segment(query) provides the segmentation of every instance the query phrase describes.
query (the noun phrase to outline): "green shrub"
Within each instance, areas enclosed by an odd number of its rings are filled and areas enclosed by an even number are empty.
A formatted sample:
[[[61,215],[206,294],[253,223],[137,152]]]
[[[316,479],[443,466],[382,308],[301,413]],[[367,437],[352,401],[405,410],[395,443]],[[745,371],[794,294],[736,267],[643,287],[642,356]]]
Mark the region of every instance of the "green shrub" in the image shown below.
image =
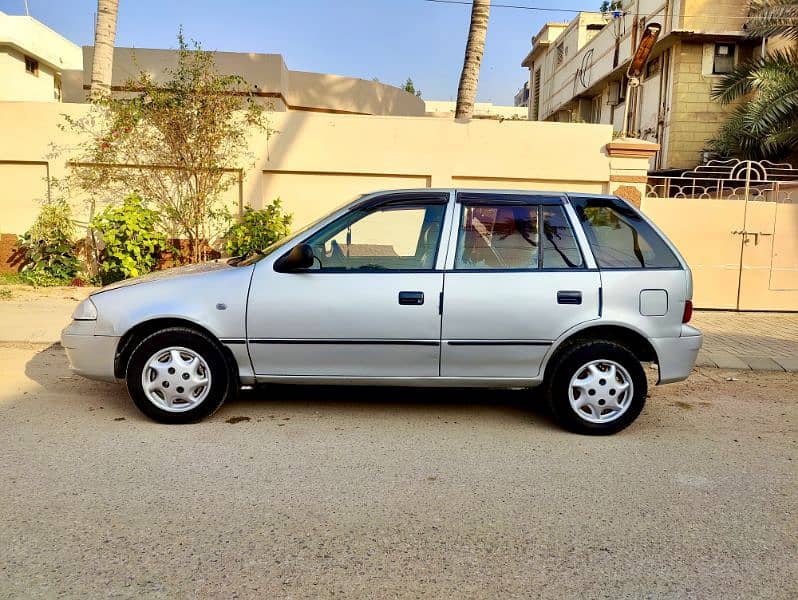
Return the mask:
[[[69,284],[77,275],[82,265],[76,254],[75,245],[72,241],[74,233],[74,226],[70,205],[64,200],[45,202],[31,229],[18,238],[18,246],[23,254],[25,264],[20,275],[23,280],[35,286],[48,286]]]
[[[158,265],[158,251],[165,247],[165,236],[155,229],[160,222],[159,214],[146,207],[138,194],[134,193],[126,197],[121,206],[109,206],[92,220],[91,226],[101,237],[104,246],[99,259],[99,273],[102,283],[106,284],[148,273]]]
[[[226,243],[225,250],[229,256],[241,256],[262,250],[283,238],[289,233],[292,216],[283,214],[280,198],[277,198],[263,209],[255,210],[250,207],[246,208],[241,222],[233,225],[225,235]]]

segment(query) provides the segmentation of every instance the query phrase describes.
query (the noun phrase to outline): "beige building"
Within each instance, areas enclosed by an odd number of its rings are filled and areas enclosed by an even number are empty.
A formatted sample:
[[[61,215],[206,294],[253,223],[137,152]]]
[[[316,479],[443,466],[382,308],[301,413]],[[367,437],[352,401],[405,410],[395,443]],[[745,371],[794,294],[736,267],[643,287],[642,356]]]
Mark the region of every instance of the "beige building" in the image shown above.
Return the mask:
[[[241,75],[252,87],[252,93],[277,111],[298,110],[344,114],[421,116],[424,112],[424,101],[400,88],[375,81],[329,74],[289,70],[282,56],[277,54],[214,52],[215,65],[220,72]],[[113,52],[112,90],[118,94],[128,81],[142,71],[152,73],[157,81],[163,78],[166,69],[176,67],[178,53],[173,50],[117,48]],[[93,47],[83,47],[82,69],[66,73],[64,77],[64,102],[85,102],[89,89],[93,51]]]
[[[628,101],[630,113],[629,131],[637,137],[661,144],[661,149],[652,161],[651,169],[687,169],[702,161],[706,144],[730,110],[710,98],[711,88],[737,64],[760,51],[761,42],[746,37],[743,30],[748,10],[746,2],[727,0],[626,0],[617,15],[583,12],[568,23],[548,23],[532,40],[532,48],[521,64],[529,69],[529,118],[533,120],[611,124],[616,132],[622,131],[624,110]],[[625,75],[631,57],[647,24],[658,23],[662,29],[638,88],[628,91]]]
[[[252,93],[266,102],[276,111],[297,110],[346,114],[423,116],[425,111],[423,100],[397,87],[363,79],[327,74],[289,70],[280,54],[215,52],[215,60],[218,71],[240,75],[252,85]],[[0,101],[15,101],[85,103],[88,94],[93,53],[93,47],[81,48],[33,18],[26,16],[13,16],[0,12]],[[169,67],[174,67],[178,59],[176,50],[115,48],[114,55],[112,89],[118,94],[129,79],[142,71],[152,73],[157,81]]]
[[[473,118],[486,119],[527,119],[527,109],[515,106],[495,105],[490,102],[474,102]],[[427,116],[452,118],[455,113],[456,102],[452,101],[443,101],[427,100],[425,103],[425,110]]]
[[[528,107],[529,105],[530,90],[529,89],[529,82],[525,81],[521,88],[519,90],[514,96],[514,107]]]
[[[60,101],[62,97],[62,78],[65,71],[82,69],[83,59],[81,48],[33,18],[26,16],[11,16],[0,12],[0,101],[36,101],[45,102]]]

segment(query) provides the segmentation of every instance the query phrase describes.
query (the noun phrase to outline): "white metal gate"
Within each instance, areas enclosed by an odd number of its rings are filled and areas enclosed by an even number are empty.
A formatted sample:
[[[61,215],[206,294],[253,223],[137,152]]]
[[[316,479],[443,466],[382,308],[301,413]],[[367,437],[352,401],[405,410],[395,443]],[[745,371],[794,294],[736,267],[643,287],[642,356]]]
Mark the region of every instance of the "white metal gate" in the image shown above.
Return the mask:
[[[650,177],[643,208],[671,237],[686,257],[694,272],[696,287],[696,306],[708,308],[729,308],[741,310],[781,310],[798,311],[798,171],[789,165],[768,162],[728,160],[710,162],[677,177]]]

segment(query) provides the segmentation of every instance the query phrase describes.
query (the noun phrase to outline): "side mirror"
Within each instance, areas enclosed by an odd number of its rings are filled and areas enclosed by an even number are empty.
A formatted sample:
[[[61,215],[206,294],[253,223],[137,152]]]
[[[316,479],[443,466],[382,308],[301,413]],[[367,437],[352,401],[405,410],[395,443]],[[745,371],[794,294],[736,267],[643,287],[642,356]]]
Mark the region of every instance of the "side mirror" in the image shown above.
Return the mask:
[[[309,244],[303,243],[294,247],[287,253],[280,257],[274,264],[274,269],[279,272],[289,272],[309,268],[313,265],[314,259],[314,253],[312,248]]]

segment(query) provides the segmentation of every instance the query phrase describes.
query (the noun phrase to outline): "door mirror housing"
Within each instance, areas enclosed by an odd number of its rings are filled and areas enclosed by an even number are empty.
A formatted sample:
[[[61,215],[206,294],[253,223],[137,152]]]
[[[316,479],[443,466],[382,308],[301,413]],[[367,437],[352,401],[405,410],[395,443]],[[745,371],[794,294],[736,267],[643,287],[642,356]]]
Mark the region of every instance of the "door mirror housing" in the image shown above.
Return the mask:
[[[313,264],[315,256],[312,248],[309,244],[303,243],[293,247],[290,251],[279,258],[274,265],[274,269],[279,272],[290,272],[310,268]]]

